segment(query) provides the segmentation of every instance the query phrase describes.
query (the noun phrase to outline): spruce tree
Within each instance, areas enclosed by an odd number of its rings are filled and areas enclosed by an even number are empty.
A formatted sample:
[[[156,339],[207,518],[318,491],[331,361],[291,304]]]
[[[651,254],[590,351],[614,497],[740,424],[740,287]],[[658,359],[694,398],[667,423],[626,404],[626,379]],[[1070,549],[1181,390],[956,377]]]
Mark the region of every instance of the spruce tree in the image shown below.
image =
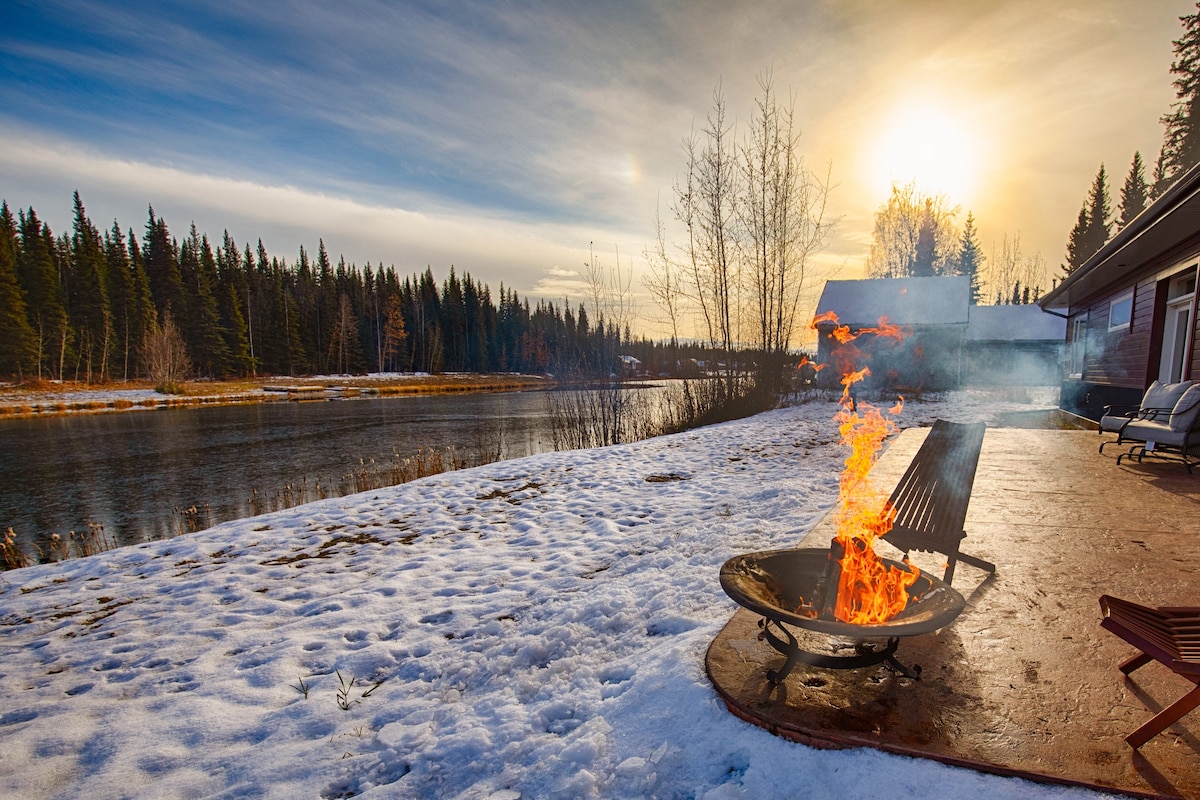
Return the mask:
[[[16,223],[6,202],[0,201],[0,374],[14,375],[21,379],[25,370],[33,365],[36,351],[34,332],[27,319],[25,303],[17,280],[16,265],[18,243]]]
[[[144,274],[131,258],[131,251],[137,256],[136,241],[131,241],[127,248],[124,235],[115,219],[112,228],[105,236],[105,252],[106,256],[109,300],[114,332],[113,358],[114,362],[113,372],[128,381],[136,367],[135,360],[136,349],[146,330],[154,324],[154,310]]]
[[[1200,161],[1200,12],[1180,17],[1184,34],[1172,43],[1175,55],[1170,71],[1174,78],[1172,82],[1176,92],[1176,99],[1168,113],[1160,119],[1165,127],[1163,148],[1165,165],[1164,172],[1168,182],[1174,182],[1185,172]]]
[[[180,273],[178,248],[171,237],[165,220],[156,217],[151,206],[143,244],[142,265],[147,276],[150,292],[159,320],[165,311],[170,310],[177,319],[182,316],[184,295],[182,279]]]
[[[1162,195],[1168,187],[1169,181],[1166,172],[1166,162],[1165,147],[1160,149],[1151,181],[1149,200],[1153,201]]]
[[[1063,273],[1069,275],[1087,259],[1085,236],[1089,225],[1088,205],[1086,201],[1081,207],[1077,221],[1070,233],[1067,245],[1066,262],[1061,266]]]
[[[985,260],[972,213],[968,212],[961,238],[957,260],[956,269],[957,274],[968,277],[970,282],[970,304],[975,305],[982,300],[982,265]]]
[[[1145,168],[1140,152],[1135,152],[1131,166],[1121,191],[1119,228],[1124,228],[1139,214],[1146,208],[1149,194],[1149,188],[1145,175]]]
[[[1111,208],[1105,167],[1102,163],[1095,178],[1088,197],[1088,223],[1084,236],[1085,260],[1099,251],[1111,236]]]
[[[212,377],[227,377],[232,371],[229,349],[222,335],[219,307],[213,292],[216,276],[215,257],[206,235],[200,236],[193,222],[189,235],[180,251],[180,272],[188,300],[185,306],[187,314],[179,323],[190,353],[197,368],[205,375]]]
[[[39,220],[34,209],[30,207],[27,213],[18,211],[18,225],[21,242],[17,259],[17,277],[22,289],[29,323],[35,334],[36,364],[39,378],[43,378],[47,370],[52,377],[63,378],[65,355],[71,336],[56,258],[54,237],[49,228]]]
[[[107,261],[100,233],[88,218],[78,190],[74,194],[74,221],[69,253],[69,268],[72,279],[68,299],[70,315],[77,335],[77,352],[88,383],[96,376],[102,380],[107,378],[108,358],[113,342],[111,318],[108,294]]]
[[[935,228],[932,207],[932,200],[927,198],[921,215],[917,238],[915,254],[911,274],[915,277],[931,277],[936,274],[934,266],[935,254]]]

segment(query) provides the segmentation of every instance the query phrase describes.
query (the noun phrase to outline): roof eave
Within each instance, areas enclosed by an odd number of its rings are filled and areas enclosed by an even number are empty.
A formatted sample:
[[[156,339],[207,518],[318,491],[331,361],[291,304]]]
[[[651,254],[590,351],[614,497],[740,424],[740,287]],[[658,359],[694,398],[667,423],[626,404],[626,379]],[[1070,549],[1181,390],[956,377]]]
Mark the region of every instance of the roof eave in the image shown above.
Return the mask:
[[[1134,243],[1153,233],[1156,227],[1185,204],[1200,197],[1200,163],[1189,170],[1156,201],[1116,234],[1098,251],[1037,302],[1044,309],[1069,309],[1073,303],[1083,299],[1079,295],[1088,293],[1103,281],[1099,274],[1110,264],[1119,264],[1116,258]]]

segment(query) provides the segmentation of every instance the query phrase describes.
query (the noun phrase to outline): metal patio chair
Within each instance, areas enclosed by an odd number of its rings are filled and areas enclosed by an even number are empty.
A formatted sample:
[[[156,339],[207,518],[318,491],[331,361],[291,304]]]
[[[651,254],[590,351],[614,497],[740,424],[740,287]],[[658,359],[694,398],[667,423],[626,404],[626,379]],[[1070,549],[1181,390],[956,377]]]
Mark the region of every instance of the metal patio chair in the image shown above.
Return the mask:
[[[1139,418],[1131,420],[1121,429],[1118,441],[1136,444],[1129,452],[1120,454],[1117,459],[1118,465],[1125,458],[1136,458],[1140,462],[1147,456],[1170,458],[1181,460],[1190,475],[1194,465],[1200,461],[1188,458],[1191,449],[1200,449],[1200,385],[1193,384],[1182,395],[1166,417],[1159,415],[1154,418]]]
[[[1126,425],[1135,420],[1144,420],[1159,421],[1168,417],[1184,393],[1193,385],[1193,381],[1184,381],[1168,385],[1156,380],[1147,389],[1139,405],[1107,405],[1101,418],[1099,432],[1102,437],[1106,434],[1117,433],[1117,439],[1101,441],[1099,452],[1108,444],[1121,444],[1125,442],[1123,434]]]

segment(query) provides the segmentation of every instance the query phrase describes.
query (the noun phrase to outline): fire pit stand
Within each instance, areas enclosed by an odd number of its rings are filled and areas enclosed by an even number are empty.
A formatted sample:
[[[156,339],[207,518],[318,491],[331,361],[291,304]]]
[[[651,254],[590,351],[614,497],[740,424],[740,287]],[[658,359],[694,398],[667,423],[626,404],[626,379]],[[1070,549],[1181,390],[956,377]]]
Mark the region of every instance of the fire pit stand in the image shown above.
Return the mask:
[[[963,597],[950,586],[923,572],[908,589],[909,601],[906,608],[890,620],[880,624],[862,625],[841,622],[826,609],[812,610],[812,602],[825,594],[825,583],[835,562],[828,549],[793,549],[755,552],[734,557],[721,566],[720,579],[724,591],[740,605],[761,615],[759,626],[762,638],[787,659],[781,668],[767,671],[768,681],[781,684],[798,664],[837,669],[855,669],[882,663],[897,673],[918,680],[922,668],[903,664],[894,657],[901,637],[934,632],[954,620],[966,605]],[[800,647],[799,639],[784,625],[854,639],[854,655],[840,656],[809,652]],[[872,645],[862,640],[885,637],[886,645]],[[885,563],[907,570],[909,565],[885,559]]]
[[[778,652],[786,657],[784,665],[777,670],[768,670],[766,674],[770,683],[781,684],[798,664],[834,669],[856,669],[882,663],[891,670],[908,678],[919,680],[922,667],[917,664],[910,668],[894,657],[900,641],[899,637],[890,637],[885,646],[877,646],[858,640],[853,646],[855,655],[842,656],[814,653],[800,647],[797,637],[778,621],[762,618],[759,622],[760,636]],[[781,639],[771,628],[773,624],[787,639]]]

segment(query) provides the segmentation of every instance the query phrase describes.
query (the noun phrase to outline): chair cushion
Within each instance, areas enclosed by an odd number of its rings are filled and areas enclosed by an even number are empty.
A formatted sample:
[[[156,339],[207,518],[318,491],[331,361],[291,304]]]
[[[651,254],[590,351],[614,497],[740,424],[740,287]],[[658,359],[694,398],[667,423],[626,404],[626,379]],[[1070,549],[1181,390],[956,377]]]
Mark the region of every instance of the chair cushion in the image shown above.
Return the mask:
[[[1105,414],[1100,421],[1100,428],[1101,432],[1105,432],[1118,433],[1133,417],[1132,412],[1125,414]]]
[[[1182,447],[1186,431],[1175,431],[1165,422],[1139,419],[1131,421],[1122,432],[1122,438],[1145,442],[1153,442],[1164,445],[1178,447]]]
[[[1169,410],[1174,408],[1185,392],[1192,387],[1193,381],[1183,381],[1171,384],[1164,384],[1156,379],[1147,390],[1141,402],[1141,409],[1156,409],[1160,412],[1147,414],[1146,418],[1155,419],[1166,417]]]
[[[1195,423],[1200,413],[1200,385],[1193,385],[1187,389],[1179,399],[1171,412],[1168,423],[1172,430],[1179,432],[1188,431]]]

